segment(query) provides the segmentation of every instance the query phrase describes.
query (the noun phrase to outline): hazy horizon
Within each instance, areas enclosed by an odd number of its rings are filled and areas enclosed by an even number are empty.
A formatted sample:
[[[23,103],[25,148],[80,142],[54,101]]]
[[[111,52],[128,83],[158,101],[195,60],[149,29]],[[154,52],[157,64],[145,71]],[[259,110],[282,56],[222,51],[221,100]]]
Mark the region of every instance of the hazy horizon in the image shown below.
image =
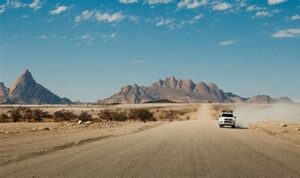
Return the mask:
[[[300,64],[300,2],[289,0],[267,0],[258,2],[229,0],[225,1],[189,1],[161,0],[137,0],[93,1],[89,3],[66,1],[41,1],[37,0],[11,1],[0,0],[0,82],[4,82],[7,87],[28,68],[37,82],[43,85],[57,95],[75,100],[86,101],[95,101],[109,96],[119,91],[122,86],[127,84],[150,85],[159,79],[174,76],[179,79],[191,79],[195,82],[202,81],[207,83],[213,82],[226,92],[232,92],[244,97],[266,94],[275,97],[287,96],[296,101],[300,101],[300,72],[299,68]]]

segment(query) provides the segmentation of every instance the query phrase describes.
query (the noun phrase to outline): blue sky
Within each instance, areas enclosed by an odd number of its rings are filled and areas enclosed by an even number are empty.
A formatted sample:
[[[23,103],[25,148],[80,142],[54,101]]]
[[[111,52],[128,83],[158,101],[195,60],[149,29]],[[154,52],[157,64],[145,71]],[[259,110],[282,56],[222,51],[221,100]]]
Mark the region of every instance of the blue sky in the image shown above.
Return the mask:
[[[242,0],[92,0],[85,1],[56,0],[0,0],[0,80],[9,86],[18,75],[27,69],[31,71],[37,81],[45,86],[58,95],[67,97],[73,100],[92,101],[106,97],[118,91],[122,85],[137,83],[141,85],[148,85],[162,78],[173,75],[179,78],[197,81],[214,82],[222,89],[236,93],[242,96],[251,96],[259,94],[268,94],[274,97],[287,96],[300,102],[300,0],[262,0],[258,1]]]

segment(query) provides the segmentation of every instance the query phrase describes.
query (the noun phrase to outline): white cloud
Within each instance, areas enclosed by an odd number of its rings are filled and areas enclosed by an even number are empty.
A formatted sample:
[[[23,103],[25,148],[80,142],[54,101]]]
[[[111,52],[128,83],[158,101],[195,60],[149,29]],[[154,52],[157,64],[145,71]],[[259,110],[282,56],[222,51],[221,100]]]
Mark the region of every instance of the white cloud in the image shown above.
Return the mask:
[[[94,12],[92,11],[86,10],[84,11],[79,15],[75,17],[75,22],[78,22],[76,23],[83,21],[91,19],[94,15]]]
[[[42,3],[41,0],[33,0],[32,3],[31,2],[28,6],[33,9],[36,10],[40,9],[42,7]]]
[[[124,19],[124,17],[121,12],[111,13],[112,14],[108,13],[105,13],[97,12],[95,15],[96,20],[100,22],[107,22],[109,23],[119,21],[123,19]]]
[[[36,36],[36,39],[45,40],[65,40],[69,37],[65,36],[52,35],[48,35],[42,34],[44,35],[40,35]]]
[[[271,17],[272,15],[272,13],[267,11],[260,11],[256,12],[255,16],[258,17]]]
[[[300,28],[289,28],[291,29],[286,29],[278,31],[273,34],[272,35],[273,38],[289,38],[296,37],[300,37]]]
[[[167,19],[161,18],[157,23],[156,21],[156,26],[166,26],[172,29],[173,29],[175,25],[174,22],[175,20],[174,19],[166,18]]]
[[[115,38],[117,35],[117,33],[115,32],[111,34],[110,35],[111,38]]]
[[[85,41],[90,41],[88,42],[93,41],[96,39],[89,34],[85,34],[81,36],[80,35],[79,39]]]
[[[126,17],[131,21],[135,23],[138,23],[139,21],[139,17],[138,16],[130,15]]]
[[[37,39],[48,40],[50,38],[46,35],[40,35],[36,37]]]
[[[100,38],[101,38],[103,42],[108,42],[110,40],[115,39],[118,35],[118,33],[116,32],[112,32],[114,33],[102,35]]]
[[[292,15],[291,20],[300,20],[300,15],[297,14],[293,16]]]
[[[8,0],[7,3],[7,5],[9,8],[16,9],[24,7],[26,7],[26,4],[23,3],[18,0]]]
[[[208,0],[181,0],[177,5],[178,8],[182,8],[193,9],[198,8],[198,7],[206,5],[208,2]]]
[[[204,15],[202,14],[200,14],[195,16],[194,15],[193,20],[199,20],[199,19],[203,18]]]
[[[75,22],[78,22],[76,23],[83,21],[91,20],[95,20],[99,22],[104,22],[108,23],[117,22],[123,20],[125,17],[121,12],[109,13],[98,12],[86,10],[79,15],[75,17]]]
[[[287,2],[287,0],[268,0],[268,4],[270,5],[274,5],[279,4],[285,2]]]
[[[28,8],[30,8],[34,10],[38,10],[39,9],[42,7],[42,3],[41,0],[34,0],[30,3],[24,3],[19,0],[7,0],[6,4],[4,4],[0,5],[0,13],[3,13],[5,10],[10,9]]]
[[[233,6],[232,5],[228,3],[224,2],[220,3],[222,2],[218,3],[217,2],[214,6],[213,4],[213,8],[212,6],[213,10],[222,11],[229,9]]]
[[[61,5],[62,6],[56,6],[55,9],[54,9],[51,11],[50,12],[51,15],[58,15],[65,11],[69,9],[69,7]]]
[[[127,4],[137,3],[139,1],[137,0],[119,0],[120,3]]]
[[[237,41],[231,40],[225,40],[227,41],[223,41],[219,42],[219,45],[222,46],[226,46],[233,45],[237,43]]]
[[[255,11],[260,11],[265,10],[265,8],[254,5],[249,5],[251,6],[247,6],[246,11],[250,12]]]
[[[1,5],[0,6],[0,14],[4,12],[6,10],[6,6],[3,4]]]
[[[148,4],[166,4],[172,2],[172,0],[147,0]]]

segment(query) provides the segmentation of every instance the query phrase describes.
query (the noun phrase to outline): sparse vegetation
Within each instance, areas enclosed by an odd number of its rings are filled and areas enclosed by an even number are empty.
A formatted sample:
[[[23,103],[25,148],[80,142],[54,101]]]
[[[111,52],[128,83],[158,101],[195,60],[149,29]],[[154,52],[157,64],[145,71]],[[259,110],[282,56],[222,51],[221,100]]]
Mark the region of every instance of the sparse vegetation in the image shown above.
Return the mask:
[[[99,118],[107,121],[124,121],[129,120],[129,119],[126,112],[119,111],[115,111],[103,110],[105,111],[101,111],[98,115]]]
[[[20,121],[22,117],[20,113],[20,110],[19,109],[15,109],[11,111],[10,114],[10,119],[14,122],[19,122]]]
[[[116,121],[137,120],[145,122],[148,121],[156,121],[155,117],[153,115],[149,110],[145,109],[134,109],[128,111],[118,110],[114,111],[108,110],[101,111],[98,115],[99,118],[108,121]]]
[[[31,122],[33,118],[33,111],[29,108],[17,108],[19,109],[22,116],[22,120],[25,122],[26,121]]]
[[[72,112],[64,110],[62,110],[54,112],[53,117],[54,117],[54,121],[59,122],[65,121],[69,121],[76,118],[77,117],[76,114],[75,114]]]
[[[92,120],[92,116],[89,114],[88,113],[88,112],[83,111],[76,117],[83,122],[90,121]]]
[[[90,121],[97,122],[108,121],[106,122],[113,121],[120,122],[132,120],[133,121],[140,121],[145,122],[149,121],[166,120],[170,121],[177,120],[187,120],[191,119],[189,113],[194,112],[194,108],[172,109],[166,110],[162,108],[148,109],[144,108],[140,109],[136,108],[137,109],[116,108],[103,110],[98,113],[98,117],[93,117],[93,114],[97,112],[93,109],[86,111],[81,111],[81,113],[77,115],[73,111],[67,110],[62,109],[54,112],[53,114],[48,112],[41,109],[34,109],[27,107],[21,107],[15,108],[11,107],[7,112],[7,114],[0,117],[0,122],[40,122],[44,121],[49,122],[61,122],[65,121],[72,122],[76,122],[76,120],[80,120],[83,122]]]
[[[37,122],[41,122],[43,118],[42,116],[43,112],[42,110],[38,109],[34,109],[32,112],[32,117],[33,121]]]
[[[152,121],[156,121],[156,119],[150,111],[146,109],[132,109],[134,110],[130,110],[128,115],[130,119],[144,121],[142,122]]]
[[[1,113],[0,116],[0,123],[5,123],[9,121],[9,116],[5,113]]]

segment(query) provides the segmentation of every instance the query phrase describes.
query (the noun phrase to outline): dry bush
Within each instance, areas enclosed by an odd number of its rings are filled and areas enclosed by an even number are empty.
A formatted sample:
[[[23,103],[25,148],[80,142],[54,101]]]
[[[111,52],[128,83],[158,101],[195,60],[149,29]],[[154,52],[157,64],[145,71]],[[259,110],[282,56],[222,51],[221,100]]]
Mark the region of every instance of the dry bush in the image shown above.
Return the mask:
[[[20,110],[16,109],[12,110],[10,112],[10,119],[14,122],[19,122],[21,120],[22,116],[20,112]]]
[[[103,120],[110,121],[120,121],[135,120],[144,121],[142,122],[151,121],[156,121],[155,117],[153,115],[149,110],[145,109],[134,109],[127,111],[127,112],[123,110],[118,110],[114,111],[108,110],[101,111],[98,115],[99,118]]]
[[[53,115],[46,111],[43,111],[41,114],[42,118],[53,118]]]
[[[152,121],[156,121],[156,119],[150,111],[146,109],[132,109],[131,111],[130,109],[128,116],[130,119],[144,121],[142,122]]]
[[[182,117],[190,113],[195,112],[194,109],[182,109],[180,110],[162,110],[159,116],[160,119],[163,120],[167,120],[171,121],[176,120],[189,120],[190,118],[190,116]]]
[[[33,109],[33,110],[27,107],[19,107],[10,111],[10,117],[13,122],[25,121],[30,122],[41,122],[43,118],[42,114],[43,112],[42,110],[38,109]]]
[[[126,112],[115,111],[105,110],[98,113],[98,117],[103,120],[110,121],[125,121],[129,119]]]
[[[33,111],[29,108],[18,108],[22,116],[22,119],[25,123],[25,121],[32,121],[33,117]]]
[[[39,109],[36,109],[32,110],[32,120],[36,122],[41,122],[43,120],[42,113],[43,115],[43,111]]]
[[[160,116],[160,119],[163,120],[167,120],[171,121],[175,120],[179,120],[179,116],[178,112],[177,112],[173,110],[165,110],[164,112],[163,110]]]
[[[88,112],[82,111],[77,117],[78,119],[84,122],[89,121],[93,120],[92,119],[92,115],[88,114]]]
[[[9,116],[5,113],[1,113],[0,116],[0,123],[5,123],[9,121]]]
[[[53,117],[54,117],[54,121],[56,122],[69,121],[75,119],[77,117],[76,114],[75,114],[72,112],[64,110],[62,110],[54,112]]]

